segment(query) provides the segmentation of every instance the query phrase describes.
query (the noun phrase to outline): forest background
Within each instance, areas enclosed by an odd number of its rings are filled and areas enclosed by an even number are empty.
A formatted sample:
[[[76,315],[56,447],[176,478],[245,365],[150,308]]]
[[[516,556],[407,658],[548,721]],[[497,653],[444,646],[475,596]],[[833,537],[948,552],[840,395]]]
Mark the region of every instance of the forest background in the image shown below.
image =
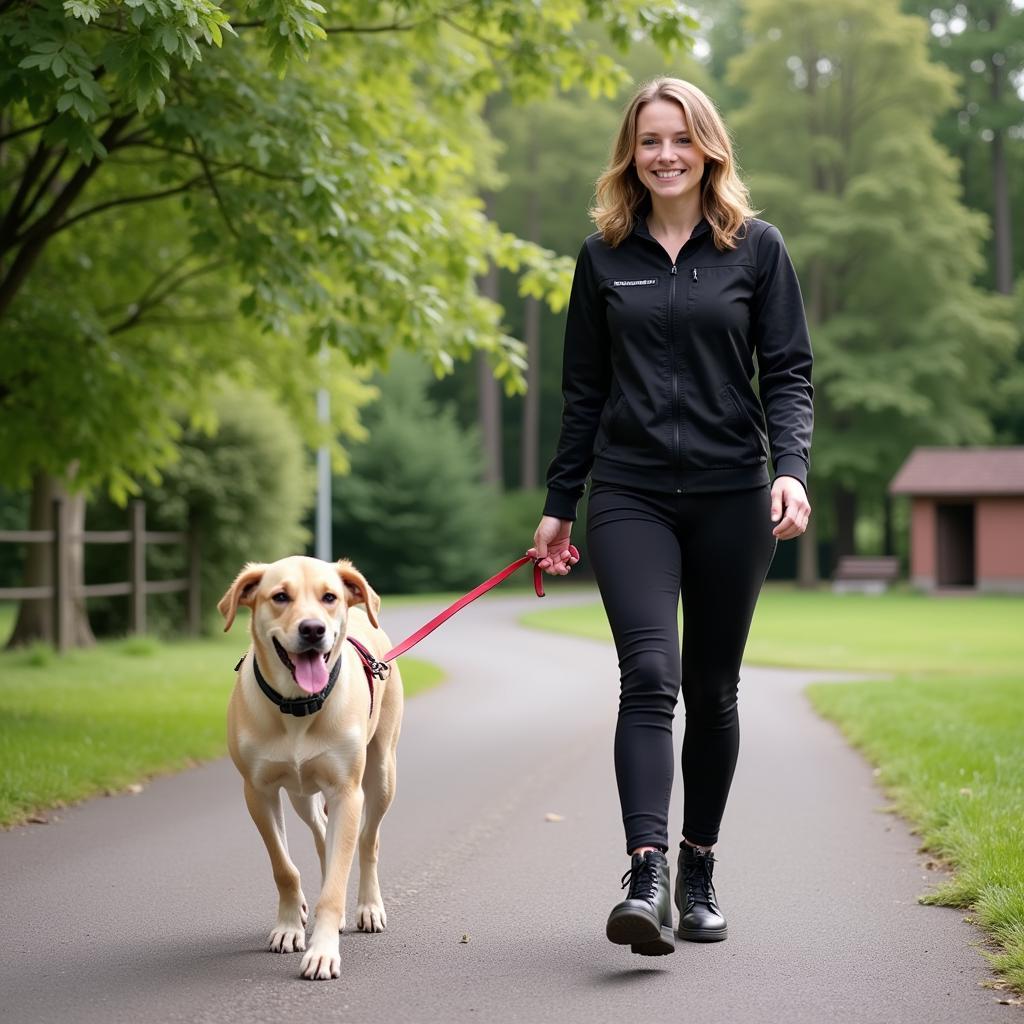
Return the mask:
[[[1024,264],[1019,227],[1024,206],[1024,3],[1006,0],[951,5],[858,0],[675,4],[370,3],[260,2],[232,12],[204,3],[7,2],[0,4],[0,529],[47,528],[54,495],[66,495],[74,525],[121,527],[128,498],[143,497],[151,529],[200,528],[207,609],[242,562],[306,549],[311,542],[312,450],[329,444],[334,466],[334,553],[350,556],[384,592],[468,586],[523,551],[540,514],[544,468],[558,436],[563,309],[576,251],[592,227],[586,212],[625,100],[638,82],[664,72],[694,81],[719,103],[756,208],[781,229],[800,275],[815,348],[814,533],[781,548],[772,575],[814,583],[845,553],[906,552],[906,507],[887,498],[886,483],[917,444],[1024,444]],[[0,586],[50,580],[47,548],[0,546]],[[76,609],[76,641],[126,630],[124,599],[96,598]],[[75,575],[93,582],[125,578],[124,552],[92,547],[76,551]],[[47,601],[22,604],[11,639],[24,643],[50,635]],[[181,553],[155,550],[150,575],[181,573]],[[180,621],[175,598],[154,598],[156,624]],[[316,420],[316,389],[330,391],[330,427]]]

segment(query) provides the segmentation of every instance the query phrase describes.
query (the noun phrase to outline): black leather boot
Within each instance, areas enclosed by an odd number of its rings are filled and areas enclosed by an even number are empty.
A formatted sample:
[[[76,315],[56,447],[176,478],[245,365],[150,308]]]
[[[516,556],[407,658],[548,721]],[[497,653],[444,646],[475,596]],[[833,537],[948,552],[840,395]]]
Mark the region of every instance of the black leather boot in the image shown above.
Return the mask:
[[[718,906],[712,879],[715,858],[712,852],[704,852],[682,842],[680,849],[675,890],[675,901],[680,913],[678,936],[683,939],[700,942],[719,941],[727,939],[727,923]]]
[[[674,952],[675,945],[673,933],[668,862],[664,854],[656,850],[632,855],[630,870],[622,878],[622,888],[629,888],[627,898],[612,909],[606,927],[607,938],[613,943],[631,946],[631,951],[640,955],[657,956]]]

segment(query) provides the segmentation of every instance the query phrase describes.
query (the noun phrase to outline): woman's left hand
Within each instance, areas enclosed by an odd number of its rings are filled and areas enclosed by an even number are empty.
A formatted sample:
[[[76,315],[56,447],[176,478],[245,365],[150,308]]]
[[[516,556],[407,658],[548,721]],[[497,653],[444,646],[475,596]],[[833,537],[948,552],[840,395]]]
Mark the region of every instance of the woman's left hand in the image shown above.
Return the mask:
[[[782,540],[792,539],[804,533],[807,527],[811,510],[804,487],[796,478],[788,476],[778,476],[771,487],[771,520],[777,523],[772,532],[777,539]]]

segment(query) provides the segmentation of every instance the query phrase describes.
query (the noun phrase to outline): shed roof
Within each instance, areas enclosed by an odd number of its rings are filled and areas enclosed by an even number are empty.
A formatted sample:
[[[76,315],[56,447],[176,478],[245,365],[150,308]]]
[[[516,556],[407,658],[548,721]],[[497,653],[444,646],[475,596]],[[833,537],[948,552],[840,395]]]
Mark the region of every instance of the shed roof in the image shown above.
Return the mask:
[[[1024,446],[1008,447],[960,447],[956,448],[924,447],[915,448],[890,483],[889,493],[928,496],[959,495],[1024,495]]]

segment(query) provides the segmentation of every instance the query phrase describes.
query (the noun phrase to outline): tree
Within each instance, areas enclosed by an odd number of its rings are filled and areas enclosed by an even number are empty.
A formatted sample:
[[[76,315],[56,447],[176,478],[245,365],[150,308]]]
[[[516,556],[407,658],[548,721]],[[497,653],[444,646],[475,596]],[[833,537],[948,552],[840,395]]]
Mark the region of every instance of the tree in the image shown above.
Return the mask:
[[[803,281],[816,356],[816,417],[813,480],[835,503],[838,554],[851,552],[858,494],[880,494],[909,449],[920,444],[984,443],[992,437],[988,408],[993,381],[1008,361],[1015,341],[1008,301],[985,294],[971,283],[983,262],[986,220],[960,203],[956,163],[931,136],[936,120],[954,100],[954,78],[948,70],[927,61],[927,24],[897,12],[895,0],[839,0],[825,10],[811,0],[749,0],[746,29],[754,43],[730,64],[730,77],[749,97],[731,117],[757,201],[786,236]]]
[[[1024,293],[1024,244],[1013,236],[1014,225],[1019,225],[1024,204],[1024,8],[1010,0],[985,0],[940,4],[911,0],[907,6],[930,20],[932,54],[960,76],[958,104],[938,123],[937,137],[958,156],[966,204],[989,215],[993,227],[982,284],[1009,295],[1015,279],[1018,297]],[[1024,443],[1024,410],[1020,398],[1024,384],[1024,317],[1019,312],[1015,318],[1020,330],[1019,353],[1010,372],[1001,379],[996,390],[998,401],[993,417],[1000,444]]]
[[[932,55],[959,75],[959,100],[937,126],[938,138],[960,158],[965,197],[968,204],[989,214],[992,222],[991,275],[987,275],[997,292],[1010,295],[1016,271],[1013,250],[1014,205],[1024,202],[1024,189],[1020,184],[1015,198],[1010,183],[1024,171],[1024,9],[1012,0],[959,0],[955,3],[925,3],[915,0],[907,6],[930,22]]]

